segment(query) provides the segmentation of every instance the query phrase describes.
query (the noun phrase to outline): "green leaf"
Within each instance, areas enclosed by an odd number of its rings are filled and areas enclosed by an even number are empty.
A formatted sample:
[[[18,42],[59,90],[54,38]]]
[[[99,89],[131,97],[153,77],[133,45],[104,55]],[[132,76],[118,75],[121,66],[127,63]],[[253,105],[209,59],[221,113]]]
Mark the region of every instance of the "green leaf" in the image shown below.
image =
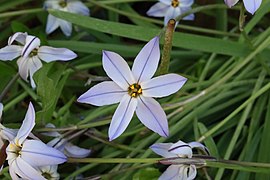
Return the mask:
[[[136,172],[133,177],[133,180],[156,180],[160,175],[161,174],[158,169],[152,168],[148,167],[150,168],[141,169]]]
[[[155,36],[159,35],[162,32],[158,29],[149,27],[146,32],[145,27],[138,26],[102,20],[90,17],[83,16],[71,13],[60,11],[53,10],[49,10],[49,13],[57,17],[68,21],[80,26],[102,32],[133,39],[145,41],[148,41]],[[215,38],[185,33],[176,32],[174,35],[173,46],[188,49],[221,54],[233,56],[247,56],[250,52],[248,45],[244,43],[233,42],[233,41]],[[262,57],[270,57],[270,51],[267,50],[262,53]],[[80,21],[77,20],[80,19]]]

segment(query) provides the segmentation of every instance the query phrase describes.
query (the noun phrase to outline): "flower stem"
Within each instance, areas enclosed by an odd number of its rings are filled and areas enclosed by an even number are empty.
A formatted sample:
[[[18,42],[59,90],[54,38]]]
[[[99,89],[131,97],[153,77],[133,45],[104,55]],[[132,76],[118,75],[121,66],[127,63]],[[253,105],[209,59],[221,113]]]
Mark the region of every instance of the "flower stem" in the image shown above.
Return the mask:
[[[86,158],[82,159],[76,158],[68,158],[68,162],[71,163],[147,163],[154,164],[159,162],[162,158],[130,158]]]
[[[0,95],[0,103],[4,97],[7,93],[13,84],[15,81],[16,83],[16,81],[19,77],[19,73],[17,73],[9,82]]]
[[[240,13],[239,18],[239,30],[242,32],[244,30],[245,18],[246,18],[245,13],[245,8],[243,3],[241,3]]]
[[[10,12],[2,13],[0,14],[0,18],[4,18],[9,17],[22,15],[27,14],[31,14],[41,12],[45,10],[41,8],[35,8],[37,9],[32,9],[22,10]]]
[[[167,24],[167,27],[165,33],[165,39],[164,43],[162,56],[161,61],[161,62],[158,73],[159,75],[166,74],[168,73],[170,62],[171,53],[172,45],[173,34],[175,26],[176,21],[174,19],[170,19]]]

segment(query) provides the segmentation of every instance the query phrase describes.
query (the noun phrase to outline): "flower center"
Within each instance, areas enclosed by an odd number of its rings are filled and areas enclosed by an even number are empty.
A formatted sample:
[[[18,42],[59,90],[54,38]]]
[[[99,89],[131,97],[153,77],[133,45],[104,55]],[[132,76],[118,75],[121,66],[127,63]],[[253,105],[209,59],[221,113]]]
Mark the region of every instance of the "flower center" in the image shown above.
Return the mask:
[[[59,2],[59,5],[63,8],[67,6],[67,4],[66,0],[63,0]]]
[[[52,178],[51,174],[47,172],[43,172],[42,175],[45,179],[49,179],[48,180]]]
[[[179,0],[172,0],[171,4],[174,8],[178,7],[179,3]]]
[[[20,156],[21,154],[21,150],[22,148],[19,144],[15,143],[17,144],[10,144],[12,152],[13,153],[17,156],[16,157]]]
[[[138,96],[142,94],[142,89],[140,85],[136,83],[131,85],[130,85],[128,89],[128,93],[131,97],[135,97],[136,98]]]
[[[33,49],[35,50],[32,50],[29,56],[32,57],[37,55],[38,54],[38,50],[37,49]]]

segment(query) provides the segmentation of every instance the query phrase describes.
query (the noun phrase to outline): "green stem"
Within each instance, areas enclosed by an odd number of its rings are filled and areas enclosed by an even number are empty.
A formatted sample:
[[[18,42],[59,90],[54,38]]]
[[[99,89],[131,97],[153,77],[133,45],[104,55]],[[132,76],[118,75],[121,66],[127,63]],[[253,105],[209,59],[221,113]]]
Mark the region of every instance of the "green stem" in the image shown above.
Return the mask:
[[[167,24],[167,27],[165,33],[165,39],[164,43],[162,56],[161,61],[161,62],[158,73],[160,75],[167,74],[169,69],[171,54],[172,44],[173,34],[175,26],[176,21],[174,19],[170,19]]]
[[[86,158],[82,159],[76,158],[68,158],[68,161],[66,162],[73,163],[107,163],[105,164],[112,163],[150,163],[154,164],[159,162],[162,158],[144,158],[146,159],[140,158],[134,158],[130,159],[126,158]]]
[[[6,86],[2,92],[0,96],[0,102],[1,102],[3,98],[12,86],[17,80],[19,77],[19,73],[17,73],[9,82]]]
[[[2,13],[0,14],[0,18],[4,18],[9,17],[22,15],[29,14],[38,13],[44,11],[44,9],[40,8],[35,8],[37,9],[32,9],[22,10],[10,12]]]

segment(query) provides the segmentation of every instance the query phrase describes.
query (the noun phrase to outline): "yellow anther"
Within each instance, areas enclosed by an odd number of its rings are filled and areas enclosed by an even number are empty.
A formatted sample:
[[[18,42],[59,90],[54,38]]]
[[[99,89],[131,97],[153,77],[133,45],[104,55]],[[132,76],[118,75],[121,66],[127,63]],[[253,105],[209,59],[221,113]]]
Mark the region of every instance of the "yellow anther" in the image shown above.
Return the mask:
[[[178,7],[179,3],[179,0],[172,0],[171,4],[174,8]]]
[[[142,89],[140,85],[136,83],[131,85],[130,85],[128,89],[128,93],[131,97],[135,97],[136,98],[138,96],[142,94]]]
[[[64,8],[65,7],[67,6],[67,2],[64,0],[62,1],[61,2],[60,0],[59,5]]]

